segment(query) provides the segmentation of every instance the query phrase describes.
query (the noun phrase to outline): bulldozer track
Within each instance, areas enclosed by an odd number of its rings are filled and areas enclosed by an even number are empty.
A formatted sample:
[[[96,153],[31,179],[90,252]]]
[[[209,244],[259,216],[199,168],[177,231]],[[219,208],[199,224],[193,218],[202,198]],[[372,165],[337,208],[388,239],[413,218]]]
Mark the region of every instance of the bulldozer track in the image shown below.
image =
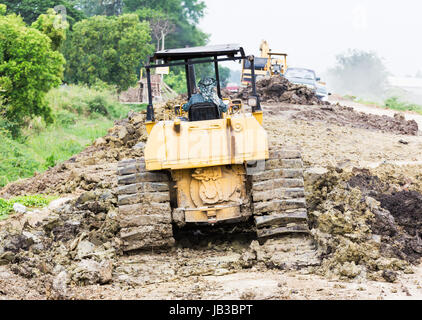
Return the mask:
[[[119,161],[118,167],[118,189],[117,187],[119,220],[121,228],[120,234],[123,250],[128,251],[141,249],[164,248],[174,246],[172,210],[170,203],[170,176],[164,172],[152,172],[146,171],[144,158]],[[285,234],[309,234],[303,175],[303,166],[300,151],[290,148],[286,150],[270,150],[270,157],[265,163],[265,170],[251,175],[251,187],[252,209],[258,238],[270,238]]]
[[[123,250],[128,251],[141,249],[162,248],[171,247],[174,243],[172,224],[172,213],[170,204],[169,177],[166,173],[160,172],[146,172],[144,158],[119,161],[118,167],[118,189],[117,187],[119,220],[121,228],[120,235]]]
[[[300,151],[294,148],[288,148],[284,150],[270,150],[270,157],[265,163],[265,170],[251,175],[251,190],[252,204],[257,234],[258,238],[266,238],[283,234],[302,233],[309,234],[308,220],[304,187],[303,170],[303,165]]]

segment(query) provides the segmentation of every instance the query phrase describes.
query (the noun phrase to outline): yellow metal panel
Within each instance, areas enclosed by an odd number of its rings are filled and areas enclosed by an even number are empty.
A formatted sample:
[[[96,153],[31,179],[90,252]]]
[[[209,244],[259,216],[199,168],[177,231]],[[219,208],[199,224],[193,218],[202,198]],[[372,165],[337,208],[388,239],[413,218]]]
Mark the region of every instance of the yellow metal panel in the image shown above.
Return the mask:
[[[261,111],[256,111],[258,112],[254,112],[253,115],[260,124],[262,125],[263,121],[263,112]]]
[[[173,121],[161,121],[153,127],[148,139],[145,149],[146,170],[177,169],[192,168],[233,164],[241,164],[253,160],[263,160],[268,158],[268,147],[267,134],[258,121],[252,115],[239,115],[231,118],[229,126],[226,119],[220,119],[194,122],[182,121],[176,130]]]
[[[151,133],[152,129],[156,123],[155,121],[153,122],[149,121],[151,122],[147,122],[145,123],[147,132],[149,134]]]

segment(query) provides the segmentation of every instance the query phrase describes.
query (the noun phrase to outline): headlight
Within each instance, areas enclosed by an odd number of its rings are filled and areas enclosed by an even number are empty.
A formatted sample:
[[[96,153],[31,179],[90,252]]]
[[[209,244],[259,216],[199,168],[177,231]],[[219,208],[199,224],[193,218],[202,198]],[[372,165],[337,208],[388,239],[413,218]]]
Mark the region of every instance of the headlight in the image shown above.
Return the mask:
[[[252,107],[256,107],[258,104],[258,102],[257,97],[252,96],[248,98],[248,105]]]

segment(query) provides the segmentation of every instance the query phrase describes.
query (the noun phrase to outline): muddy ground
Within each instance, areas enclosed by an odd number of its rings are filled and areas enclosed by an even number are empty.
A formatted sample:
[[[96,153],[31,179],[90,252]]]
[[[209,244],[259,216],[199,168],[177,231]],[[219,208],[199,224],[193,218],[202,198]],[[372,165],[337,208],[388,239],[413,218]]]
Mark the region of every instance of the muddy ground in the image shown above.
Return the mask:
[[[169,251],[136,252],[125,256],[119,251],[118,228],[115,223],[115,172],[117,160],[139,156],[146,136],[142,130],[143,116],[133,114],[111,130],[108,136],[98,139],[94,145],[65,163],[33,178],[9,185],[0,191],[1,197],[30,193],[57,193],[70,198],[58,200],[48,208],[30,214],[13,216],[0,224],[2,247],[0,254],[0,299],[237,299],[371,299],[422,298],[421,238],[422,138],[414,129],[414,124],[397,117],[385,119],[382,126],[374,125],[374,118],[354,114],[350,117],[343,117],[341,123],[329,120],[325,106],[264,105],[267,116],[263,125],[268,129],[270,143],[276,145],[299,145],[302,150],[306,172],[305,179],[312,238],[293,237],[282,240],[277,255],[269,254],[270,250],[254,241],[254,236],[242,230],[232,230],[231,234],[201,235],[204,230],[195,230],[188,236],[179,233],[176,247]],[[334,112],[345,112],[350,115],[351,110],[339,109]],[[287,263],[293,257],[301,263]],[[300,254],[313,249],[316,254]]]

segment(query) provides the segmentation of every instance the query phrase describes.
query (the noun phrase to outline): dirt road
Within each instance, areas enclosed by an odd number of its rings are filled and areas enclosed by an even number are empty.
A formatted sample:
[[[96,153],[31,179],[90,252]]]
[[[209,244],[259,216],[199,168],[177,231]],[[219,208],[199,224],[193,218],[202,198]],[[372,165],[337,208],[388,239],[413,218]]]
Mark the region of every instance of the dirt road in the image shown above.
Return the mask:
[[[115,179],[111,165],[115,164],[121,151],[106,149],[105,142],[101,142],[102,149],[89,149],[81,162],[77,158],[70,174],[67,165],[54,170],[65,177],[53,185],[56,189],[63,185],[66,192],[74,192],[76,184],[81,193],[79,211],[72,212],[69,206],[56,214],[46,213],[46,218],[51,220],[44,228],[57,239],[66,239],[52,242],[56,255],[46,256],[45,260],[40,259],[37,252],[21,256],[15,264],[0,266],[0,299],[35,299],[58,298],[50,293],[52,287],[67,299],[313,299],[422,299],[422,265],[417,263],[413,267],[396,270],[388,282],[379,277],[376,282],[371,280],[362,273],[352,279],[328,273],[324,275],[313,266],[295,270],[283,270],[256,260],[252,265],[245,265],[245,254],[250,251],[251,239],[235,237],[229,241],[202,239],[200,245],[193,246],[179,239],[176,247],[168,252],[139,252],[131,255],[108,257],[112,255],[110,241],[101,239],[105,233],[113,235],[113,225],[108,226],[102,221],[108,221],[103,211],[113,206],[111,188]],[[379,170],[358,177],[364,178],[363,186],[378,188],[377,180],[381,186],[385,181],[390,182],[394,191],[407,192],[408,189],[422,192],[422,182],[420,177],[422,156],[422,136],[408,135],[393,133],[384,128],[366,129],[347,122],[340,125],[328,122],[324,117],[314,119],[307,116],[302,119],[294,119],[296,115],[315,108],[317,116],[321,111],[321,106],[269,105],[264,107],[266,114],[264,125],[268,132],[271,145],[297,145],[301,147],[305,166],[308,170],[333,167],[340,171],[348,169],[370,167],[375,163],[400,161],[414,164],[405,166],[384,165]],[[362,253],[353,241],[354,234],[350,232],[360,228],[367,230],[372,226],[360,220],[356,223],[348,216],[358,202],[360,207],[366,200],[362,192],[330,185],[331,180],[326,180],[318,192],[328,201],[319,206],[325,210],[322,214],[335,211],[339,215],[334,217],[335,231],[332,235],[346,231],[349,245],[337,244],[340,248],[354,248],[345,252],[346,258],[358,261],[353,255]],[[81,269],[81,263],[92,260],[81,256],[88,253],[92,256],[96,254],[113,259],[113,267],[104,270],[110,273],[103,284],[88,284],[96,279],[96,273]],[[45,190],[37,183],[32,189],[10,188],[9,192],[34,191]],[[33,185],[36,179],[48,184],[47,175],[29,179]],[[101,188],[107,191],[97,195],[85,191]],[[369,264],[377,259],[387,265],[383,257],[370,257]],[[100,152],[104,154],[98,163],[92,159]],[[351,192],[357,198],[343,198],[345,192]],[[78,230],[86,225],[87,232],[81,235]],[[35,228],[31,236],[44,237],[43,233],[36,233]],[[89,246],[86,239],[95,240],[96,245]],[[121,147],[121,142],[117,138],[111,142]],[[111,208],[106,215],[111,217],[115,214]],[[419,207],[415,206],[414,213],[420,213]],[[330,187],[334,201],[329,199]],[[104,169],[109,177],[104,181]],[[362,207],[364,215],[369,207]],[[374,241],[382,238],[374,234]],[[29,185],[27,180],[19,185]],[[378,174],[375,180],[370,174]],[[349,205],[349,209],[345,210],[343,205]]]

